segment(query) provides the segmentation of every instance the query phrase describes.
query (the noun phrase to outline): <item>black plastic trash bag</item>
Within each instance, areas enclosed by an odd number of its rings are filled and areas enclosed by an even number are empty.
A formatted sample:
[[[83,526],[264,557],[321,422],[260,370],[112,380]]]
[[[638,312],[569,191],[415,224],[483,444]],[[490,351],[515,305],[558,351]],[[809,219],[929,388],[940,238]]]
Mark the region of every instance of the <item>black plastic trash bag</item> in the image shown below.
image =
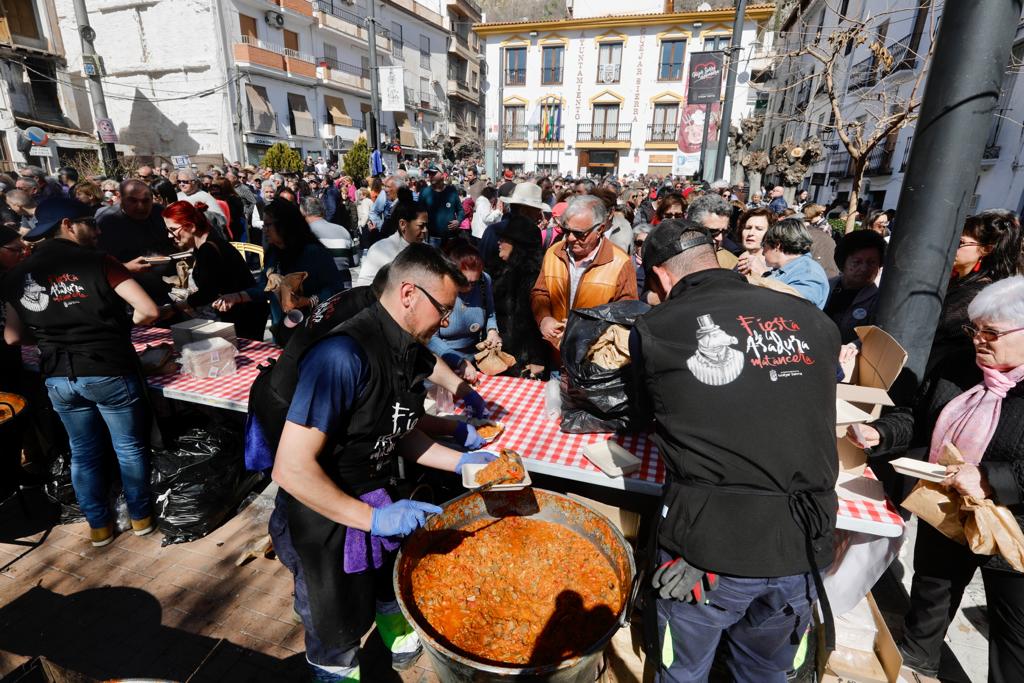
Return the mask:
[[[630,398],[636,388],[632,362],[618,369],[604,369],[587,360],[587,354],[593,344],[607,328],[614,324],[632,328],[637,318],[651,308],[648,304],[638,301],[621,301],[585,309],[574,309],[570,312],[561,345],[561,355],[565,372],[562,382],[562,412],[561,431],[569,433],[590,433],[627,431],[634,420],[634,403]]]
[[[60,510],[59,524],[68,524],[83,521],[85,518],[79,506],[71,480],[70,459],[69,453],[58,456],[51,465],[48,480],[44,486],[44,490],[48,498],[59,506]]]
[[[193,541],[207,535],[231,516],[244,498],[264,478],[262,474],[245,471],[243,459],[243,436],[239,431],[220,426],[207,429],[193,428],[174,439],[166,449],[153,451],[153,470],[152,485],[155,498],[155,510],[159,518],[158,528],[164,535],[162,545]]]

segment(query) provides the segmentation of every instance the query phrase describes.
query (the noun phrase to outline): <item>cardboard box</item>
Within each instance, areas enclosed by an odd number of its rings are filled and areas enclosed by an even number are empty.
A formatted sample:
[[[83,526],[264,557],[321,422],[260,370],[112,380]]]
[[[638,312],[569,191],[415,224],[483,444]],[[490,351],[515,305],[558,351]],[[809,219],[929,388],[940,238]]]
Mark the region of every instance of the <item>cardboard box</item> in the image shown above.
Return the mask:
[[[837,388],[837,397],[870,414],[871,420],[878,417],[883,406],[893,406],[887,392],[907,362],[907,354],[900,344],[882,329],[875,326],[862,326],[855,329],[861,342],[861,349],[845,379]]]
[[[569,497],[588,506],[605,517],[618,528],[628,542],[635,544],[639,530],[640,522],[640,515],[635,512],[619,508],[572,493],[567,493]]]
[[[171,326],[172,339],[176,351],[180,353],[186,344],[216,337],[222,338],[236,345],[236,335],[234,325],[230,323],[214,321],[203,319],[190,319]]]
[[[820,648],[818,654],[818,660],[820,677],[823,682],[842,683],[895,683],[899,680],[900,670],[903,664],[902,658],[891,634],[870,592],[865,599],[874,622],[875,633],[872,651],[856,650],[839,646],[826,660],[825,656],[823,638],[819,639]],[[840,640],[837,632],[837,642]]]

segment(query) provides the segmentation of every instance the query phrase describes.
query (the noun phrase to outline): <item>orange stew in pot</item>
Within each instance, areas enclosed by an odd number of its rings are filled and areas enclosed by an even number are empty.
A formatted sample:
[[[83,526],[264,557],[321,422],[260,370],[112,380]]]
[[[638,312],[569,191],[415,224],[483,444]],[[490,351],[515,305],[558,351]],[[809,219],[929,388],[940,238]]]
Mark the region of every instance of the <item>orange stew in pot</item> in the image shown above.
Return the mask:
[[[414,604],[445,645],[473,658],[489,663],[522,666],[535,666],[554,663],[580,655],[596,642],[614,625],[622,596],[620,583],[609,561],[588,540],[568,528],[551,522],[515,516],[480,520],[463,529],[449,531],[448,552],[429,553],[419,559],[410,577]]]

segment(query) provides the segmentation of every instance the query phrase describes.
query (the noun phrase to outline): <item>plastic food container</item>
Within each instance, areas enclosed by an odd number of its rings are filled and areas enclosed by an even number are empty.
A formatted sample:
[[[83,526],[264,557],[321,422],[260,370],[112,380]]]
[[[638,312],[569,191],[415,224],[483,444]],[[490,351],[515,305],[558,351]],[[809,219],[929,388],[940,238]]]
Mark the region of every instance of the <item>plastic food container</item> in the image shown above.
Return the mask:
[[[207,378],[215,378],[230,375],[236,372],[235,358],[237,354],[237,350],[231,342],[221,337],[212,337],[186,344],[182,347],[181,356],[182,372],[196,377]]]
[[[481,471],[487,465],[483,464],[465,464],[462,468],[462,483],[465,488],[470,489],[475,489],[483,485],[476,483],[477,473]],[[498,484],[491,487],[488,491],[517,491],[533,485],[529,472],[524,463],[524,477],[521,482],[502,484]],[[492,451],[485,451],[497,455]]]

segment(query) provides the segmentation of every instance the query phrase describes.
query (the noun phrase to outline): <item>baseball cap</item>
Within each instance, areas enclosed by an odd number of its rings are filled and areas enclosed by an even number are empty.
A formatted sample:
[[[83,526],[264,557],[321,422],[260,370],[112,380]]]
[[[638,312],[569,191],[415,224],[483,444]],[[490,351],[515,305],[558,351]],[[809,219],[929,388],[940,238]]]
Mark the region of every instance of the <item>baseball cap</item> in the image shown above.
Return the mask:
[[[45,200],[40,203],[35,214],[36,226],[23,237],[29,241],[41,239],[53,230],[65,219],[93,218],[96,209],[74,199],[58,197]]]
[[[514,177],[514,172],[510,169],[505,169],[503,173],[503,178],[507,180],[512,180]]]
[[[555,204],[552,208],[552,215],[556,218],[560,218],[564,213],[568,207],[568,203],[564,201]]]
[[[714,248],[714,240],[707,235],[706,229],[694,222],[682,219],[671,219],[661,223],[650,232],[643,246],[643,266],[647,275],[651,277],[651,272],[654,266],[660,265],[669,259],[686,250],[703,245],[708,245]],[[682,241],[682,235],[687,232],[699,232],[700,236],[692,236]]]
[[[431,163],[425,170],[426,175],[432,175],[441,172],[441,169],[436,166],[435,164]]]

